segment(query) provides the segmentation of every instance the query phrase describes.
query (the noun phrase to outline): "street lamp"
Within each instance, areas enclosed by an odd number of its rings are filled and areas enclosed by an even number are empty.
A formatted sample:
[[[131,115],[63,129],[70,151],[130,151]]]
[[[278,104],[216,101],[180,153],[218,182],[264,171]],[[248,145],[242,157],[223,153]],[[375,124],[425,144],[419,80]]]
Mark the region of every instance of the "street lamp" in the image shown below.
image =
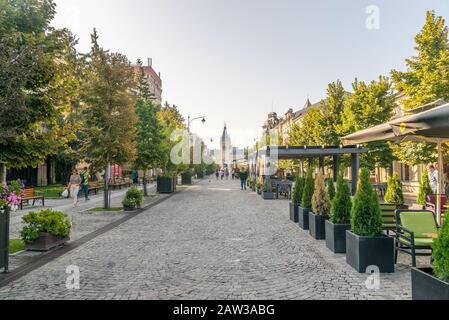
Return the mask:
[[[188,131],[190,134],[190,130],[191,124],[193,121],[201,119],[201,121],[204,125],[206,123],[206,119],[205,116],[198,117],[191,119],[190,114],[188,117]]]

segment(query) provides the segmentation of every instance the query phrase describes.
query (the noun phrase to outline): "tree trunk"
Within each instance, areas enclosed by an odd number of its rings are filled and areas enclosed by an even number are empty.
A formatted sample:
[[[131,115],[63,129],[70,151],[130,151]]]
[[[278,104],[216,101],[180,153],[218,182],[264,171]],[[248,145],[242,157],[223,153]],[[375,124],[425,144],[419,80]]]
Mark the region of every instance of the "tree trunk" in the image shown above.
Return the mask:
[[[104,181],[104,207],[105,209],[109,209],[110,207],[109,186],[110,172],[110,164],[107,164],[105,168]]]
[[[6,166],[4,164],[0,164],[0,184],[6,184]]]
[[[146,174],[146,170],[144,170],[143,178],[143,182],[144,196],[147,197],[148,197],[147,181]]]

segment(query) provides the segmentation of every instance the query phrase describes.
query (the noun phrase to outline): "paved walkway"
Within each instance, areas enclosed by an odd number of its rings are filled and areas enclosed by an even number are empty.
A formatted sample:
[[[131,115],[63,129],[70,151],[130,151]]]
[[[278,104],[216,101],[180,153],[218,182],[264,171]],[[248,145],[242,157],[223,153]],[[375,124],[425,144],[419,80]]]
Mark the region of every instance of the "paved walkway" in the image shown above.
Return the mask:
[[[377,291],[369,290],[365,287],[366,276],[357,273],[346,264],[344,255],[334,255],[326,249],[324,243],[313,240],[289,220],[288,201],[265,201],[253,193],[239,191],[237,181],[204,181],[194,186],[132,219],[113,230],[95,239],[0,289],[0,299],[410,299],[410,270],[402,265],[395,274],[381,275],[381,289]],[[79,266],[81,279],[81,290],[66,290],[66,268],[69,264]]]

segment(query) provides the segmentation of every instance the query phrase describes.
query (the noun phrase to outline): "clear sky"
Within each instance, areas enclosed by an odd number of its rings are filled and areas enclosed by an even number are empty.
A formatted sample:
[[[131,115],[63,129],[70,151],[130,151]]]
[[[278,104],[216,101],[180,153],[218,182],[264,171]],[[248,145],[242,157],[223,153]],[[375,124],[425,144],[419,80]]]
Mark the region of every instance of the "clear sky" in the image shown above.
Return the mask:
[[[325,97],[327,83],[341,79],[349,92],[354,78],[369,81],[381,75],[388,75],[391,69],[404,69],[404,60],[413,54],[414,38],[424,23],[426,10],[432,10],[449,20],[449,0],[309,0],[63,0],[56,0],[58,13],[53,25],[57,27],[69,27],[80,39],[79,50],[85,52],[89,50],[91,30],[95,27],[99,30],[101,46],[127,55],[130,60],[153,58],[153,67],[163,75],[163,100],[178,105],[184,116],[207,116],[207,123],[196,122],[191,129],[207,140],[213,139],[216,146],[224,124],[227,123],[233,144],[242,147],[251,146],[269,112],[274,111],[282,116],[289,108],[302,109],[308,95],[313,103]],[[374,30],[365,27],[369,15],[366,11],[371,4],[379,8],[379,28]]]

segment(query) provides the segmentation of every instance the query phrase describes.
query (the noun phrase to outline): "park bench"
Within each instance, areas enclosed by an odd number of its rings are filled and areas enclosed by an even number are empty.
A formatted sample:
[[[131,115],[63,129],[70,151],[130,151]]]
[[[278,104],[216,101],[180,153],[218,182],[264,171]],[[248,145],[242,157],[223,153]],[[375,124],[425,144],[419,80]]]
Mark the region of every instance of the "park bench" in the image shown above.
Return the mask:
[[[89,182],[89,194],[92,190],[97,196],[99,189],[100,191],[100,186],[99,186],[97,181],[93,181]]]
[[[117,188],[121,189],[123,187],[127,186],[127,184],[125,180],[121,178],[116,178],[118,179],[111,179],[109,183],[109,186],[113,188],[115,190]]]
[[[416,268],[416,256],[432,256],[432,245],[435,239],[438,235],[438,226],[432,211],[424,210],[396,210],[396,217],[397,226],[396,233],[396,239],[395,262],[397,263],[399,250],[412,256],[412,266]]]
[[[21,210],[23,210],[23,204],[25,201],[28,205],[31,200],[33,201],[32,205],[34,206],[36,200],[41,200],[42,204],[42,206],[45,206],[45,198],[44,194],[37,194],[34,188],[26,188],[28,189],[24,189],[20,205]]]

